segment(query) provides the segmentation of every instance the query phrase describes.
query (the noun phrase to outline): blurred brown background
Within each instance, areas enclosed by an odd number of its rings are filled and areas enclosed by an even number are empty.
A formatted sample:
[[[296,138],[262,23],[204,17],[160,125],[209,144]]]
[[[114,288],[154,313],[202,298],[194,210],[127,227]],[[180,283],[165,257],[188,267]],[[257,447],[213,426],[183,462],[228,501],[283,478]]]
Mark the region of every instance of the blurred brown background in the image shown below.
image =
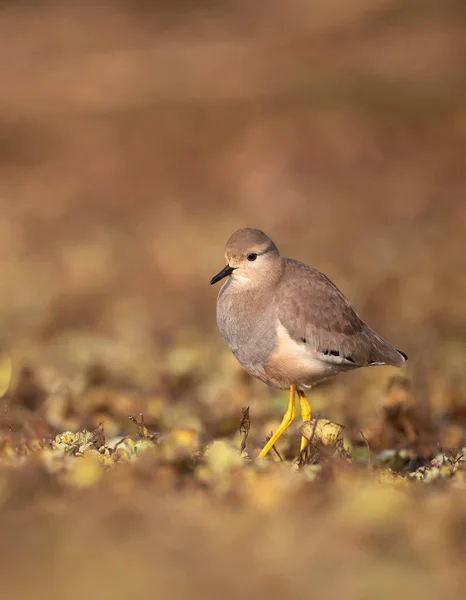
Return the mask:
[[[215,326],[216,292],[207,282],[224,265],[223,246],[231,231],[244,226],[259,227],[273,237],[282,252],[325,271],[371,325],[410,356],[409,373],[429,398],[429,375],[442,373],[434,391],[455,385],[464,390],[466,351],[466,136],[465,3],[461,0],[338,0],[331,2],[170,1],[112,1],[90,3],[2,1],[0,12],[0,333],[15,355],[15,380],[22,365],[47,366],[72,376],[95,362],[147,389],[158,385],[160,367],[199,369],[207,381],[222,378],[225,363],[236,369]],[[361,381],[376,381],[380,392],[389,376],[383,371],[346,378],[372,401],[367,411],[375,416],[374,393],[363,391]],[[216,388],[205,386],[204,401],[214,403]],[[276,568],[285,557],[278,551],[268,558]],[[340,382],[335,382],[337,398],[347,398]],[[334,404],[330,416],[345,418]],[[256,387],[262,399],[273,392]],[[281,588],[268,589],[271,598]],[[362,598],[356,585],[354,598]]]
[[[76,329],[106,336],[143,338],[149,343],[172,337],[175,329],[187,324],[205,332],[214,330],[215,291],[207,283],[223,262],[223,244],[235,227],[256,226],[271,234],[285,255],[296,257],[325,271],[347,294],[365,318],[412,354],[429,343],[437,353],[440,342],[464,345],[466,321],[464,250],[466,227],[466,95],[464,9],[462,2],[410,2],[352,0],[325,6],[317,2],[271,3],[229,2],[99,2],[95,6],[23,2],[3,3],[0,14],[1,73],[0,104],[1,299],[0,324],[4,337],[40,339],[42,348],[55,338]]]

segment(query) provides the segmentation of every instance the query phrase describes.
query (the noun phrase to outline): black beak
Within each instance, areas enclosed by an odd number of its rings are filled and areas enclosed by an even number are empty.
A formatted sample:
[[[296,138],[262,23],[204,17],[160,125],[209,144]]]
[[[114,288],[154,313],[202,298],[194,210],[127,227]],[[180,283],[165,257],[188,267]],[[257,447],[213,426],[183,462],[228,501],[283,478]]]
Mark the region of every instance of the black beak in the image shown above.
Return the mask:
[[[216,283],[226,277],[230,275],[231,275],[235,268],[228,265],[226,265],[222,270],[211,279],[210,283],[211,285]]]

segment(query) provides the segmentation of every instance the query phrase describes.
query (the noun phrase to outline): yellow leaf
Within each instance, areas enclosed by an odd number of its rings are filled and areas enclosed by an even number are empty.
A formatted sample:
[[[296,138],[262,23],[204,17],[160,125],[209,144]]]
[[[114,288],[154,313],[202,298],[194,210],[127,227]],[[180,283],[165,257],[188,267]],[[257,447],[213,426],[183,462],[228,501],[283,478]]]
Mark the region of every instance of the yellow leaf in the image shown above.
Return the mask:
[[[88,453],[82,458],[75,458],[69,471],[65,476],[64,479],[67,484],[74,487],[83,488],[90,488],[97,484],[101,479],[103,475],[103,467],[97,454]]]

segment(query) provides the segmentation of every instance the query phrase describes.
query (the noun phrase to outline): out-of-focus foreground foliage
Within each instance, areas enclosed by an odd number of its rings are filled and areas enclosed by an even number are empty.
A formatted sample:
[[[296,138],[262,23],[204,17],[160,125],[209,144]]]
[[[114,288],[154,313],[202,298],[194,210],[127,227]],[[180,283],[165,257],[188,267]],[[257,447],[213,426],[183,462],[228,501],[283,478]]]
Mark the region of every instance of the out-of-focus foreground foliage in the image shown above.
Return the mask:
[[[321,598],[370,599],[459,597],[465,587],[466,529],[466,301],[465,239],[466,227],[466,72],[464,68],[465,9],[462,1],[339,0],[335,2],[115,2],[92,3],[17,2],[0,5],[0,389],[12,381],[0,404],[0,592],[4,598],[264,598]],[[282,251],[327,272],[371,325],[411,357],[405,370],[368,369],[325,383],[310,394],[314,420],[301,430],[311,439],[308,450],[298,461],[299,424],[290,428],[266,462],[254,459],[285,410],[287,396],[248,378],[229,353],[215,328],[215,290],[207,282],[224,264],[222,249],[228,234],[241,225],[260,227],[272,236]]]

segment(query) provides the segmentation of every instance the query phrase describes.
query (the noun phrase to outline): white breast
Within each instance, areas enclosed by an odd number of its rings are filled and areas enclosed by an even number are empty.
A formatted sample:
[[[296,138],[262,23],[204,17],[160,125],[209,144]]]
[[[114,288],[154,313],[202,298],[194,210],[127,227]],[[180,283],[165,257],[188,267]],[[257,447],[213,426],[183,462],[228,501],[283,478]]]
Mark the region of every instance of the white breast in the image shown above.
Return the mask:
[[[316,351],[310,343],[298,342],[291,338],[284,326],[278,320],[276,330],[276,345],[272,354],[265,365],[265,370],[268,380],[274,385],[285,388],[292,384],[296,385],[300,388],[309,388],[321,381],[339,372],[354,368],[351,363],[346,364],[340,357],[328,356]]]

